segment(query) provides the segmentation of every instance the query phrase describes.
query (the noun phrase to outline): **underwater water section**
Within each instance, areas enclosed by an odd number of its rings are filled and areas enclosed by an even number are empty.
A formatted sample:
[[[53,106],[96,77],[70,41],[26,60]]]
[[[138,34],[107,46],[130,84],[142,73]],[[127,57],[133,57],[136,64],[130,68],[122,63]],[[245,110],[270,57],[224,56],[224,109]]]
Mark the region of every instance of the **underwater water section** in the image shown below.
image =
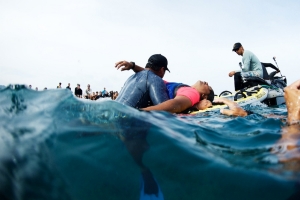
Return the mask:
[[[295,133],[291,140],[285,140],[284,135],[289,133],[289,127],[284,124],[287,114],[285,105],[269,108],[262,103],[246,107],[255,113],[244,118],[223,116],[219,111],[202,113],[195,115],[175,115],[164,112],[144,112],[120,104],[111,100],[93,101],[78,99],[67,89],[40,91],[31,90],[22,85],[15,85],[0,89],[0,199],[67,199],[78,200],[87,199],[91,200],[98,199],[169,199],[173,200],[210,199],[299,199],[300,195],[300,152],[295,141],[300,140]],[[295,127],[294,132],[300,133],[299,128]]]

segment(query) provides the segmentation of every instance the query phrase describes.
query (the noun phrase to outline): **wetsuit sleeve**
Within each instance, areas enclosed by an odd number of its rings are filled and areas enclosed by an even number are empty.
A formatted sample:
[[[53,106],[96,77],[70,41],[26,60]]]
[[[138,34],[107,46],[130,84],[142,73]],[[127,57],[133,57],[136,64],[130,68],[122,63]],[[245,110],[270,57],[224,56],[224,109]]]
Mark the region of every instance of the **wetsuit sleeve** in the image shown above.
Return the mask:
[[[166,90],[166,86],[164,82],[160,77],[156,76],[152,76],[152,77],[148,79],[149,87],[149,92],[150,98],[153,104],[153,105],[157,105],[167,100],[169,100],[168,95]]]

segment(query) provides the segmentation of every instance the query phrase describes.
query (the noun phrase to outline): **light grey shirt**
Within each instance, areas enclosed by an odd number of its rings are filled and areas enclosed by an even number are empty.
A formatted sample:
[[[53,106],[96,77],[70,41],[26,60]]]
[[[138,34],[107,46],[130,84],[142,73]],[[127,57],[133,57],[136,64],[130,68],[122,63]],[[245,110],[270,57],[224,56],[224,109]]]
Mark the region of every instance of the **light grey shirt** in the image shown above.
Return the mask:
[[[259,74],[260,74],[261,79],[263,76],[263,72],[261,63],[255,54],[254,55],[251,51],[245,50],[244,51],[242,59],[243,65],[243,66],[242,70],[234,70],[237,72],[244,72],[255,71]]]
[[[92,89],[86,89],[86,95],[91,95],[92,93]]]

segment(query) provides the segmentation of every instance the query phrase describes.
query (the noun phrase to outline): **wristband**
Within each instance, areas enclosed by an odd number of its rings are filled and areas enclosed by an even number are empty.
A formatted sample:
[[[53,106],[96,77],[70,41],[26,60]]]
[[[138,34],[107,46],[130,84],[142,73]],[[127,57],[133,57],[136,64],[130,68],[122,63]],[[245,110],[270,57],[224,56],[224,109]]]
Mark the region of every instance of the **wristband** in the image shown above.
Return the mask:
[[[131,69],[133,70],[135,67],[135,62],[129,62],[133,65]]]

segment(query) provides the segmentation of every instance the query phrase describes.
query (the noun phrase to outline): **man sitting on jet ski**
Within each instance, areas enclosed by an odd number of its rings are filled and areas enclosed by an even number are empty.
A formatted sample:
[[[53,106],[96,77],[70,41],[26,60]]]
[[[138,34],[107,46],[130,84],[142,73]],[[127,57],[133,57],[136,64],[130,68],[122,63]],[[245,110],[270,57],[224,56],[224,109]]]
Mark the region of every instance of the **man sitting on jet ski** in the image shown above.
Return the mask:
[[[244,88],[245,87],[244,83],[247,79],[255,78],[253,77],[263,79],[264,77],[264,71],[261,63],[255,54],[248,50],[244,50],[244,49],[241,43],[235,43],[233,47],[232,51],[236,52],[238,55],[242,56],[242,62],[244,66],[243,67],[240,61],[240,66],[241,70],[237,70],[229,72],[229,77],[230,77],[234,76],[234,80],[235,88],[236,91]]]
[[[248,50],[244,50],[244,49],[241,43],[235,43],[233,47],[232,51],[236,52],[238,55],[242,56],[243,67],[241,67],[241,70],[237,70],[233,71],[230,72],[229,75],[231,77],[237,72],[241,72],[241,76],[244,78],[250,77],[254,77],[252,76],[263,78],[263,71],[261,63],[255,54]]]

